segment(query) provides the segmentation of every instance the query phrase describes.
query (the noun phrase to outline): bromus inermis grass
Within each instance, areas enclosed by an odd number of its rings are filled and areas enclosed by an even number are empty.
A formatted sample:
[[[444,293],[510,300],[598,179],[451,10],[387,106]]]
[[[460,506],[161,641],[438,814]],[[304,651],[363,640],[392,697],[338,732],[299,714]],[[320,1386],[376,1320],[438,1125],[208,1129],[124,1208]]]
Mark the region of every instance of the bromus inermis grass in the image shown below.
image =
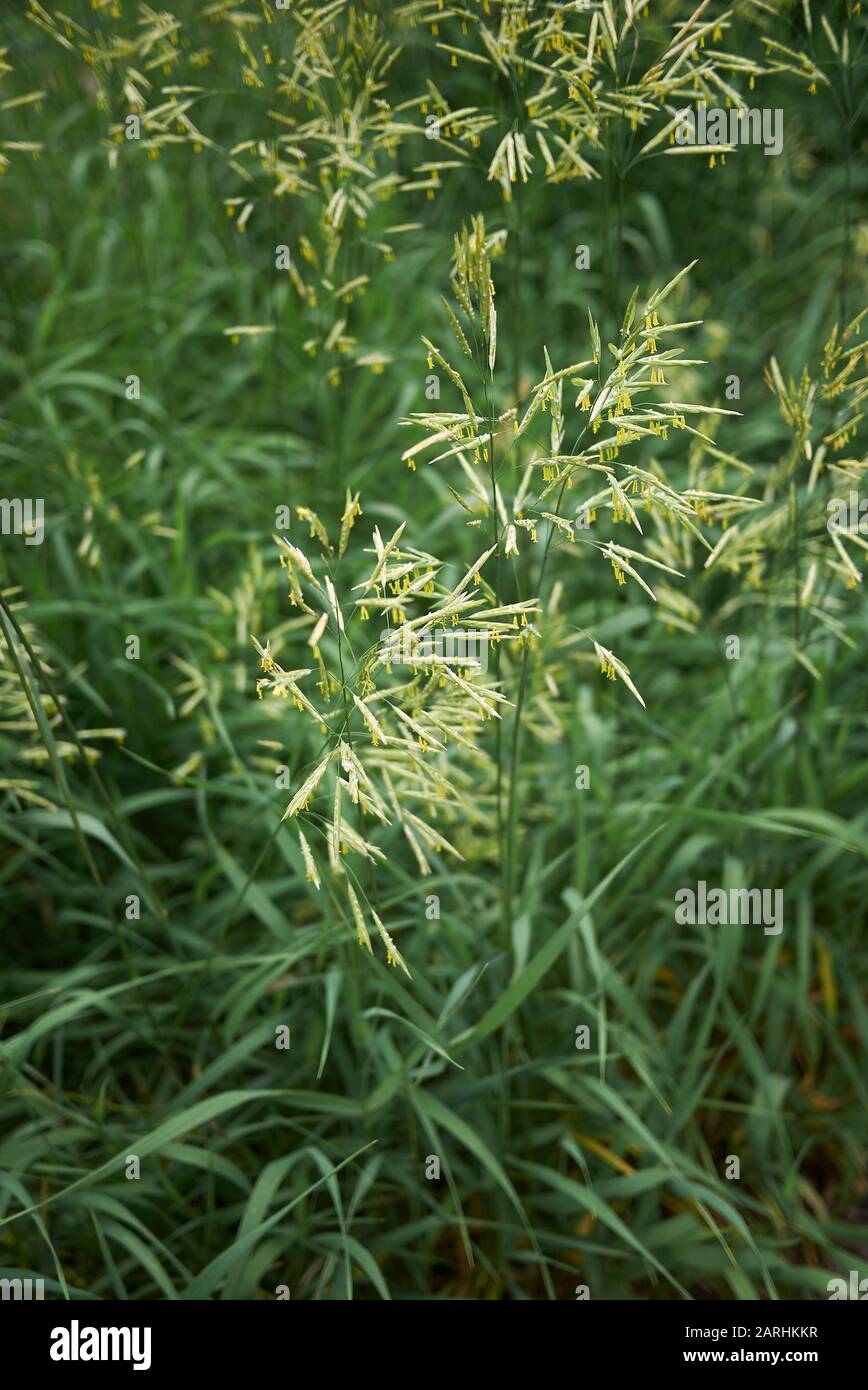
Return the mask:
[[[0,1143],[1,1278],[44,1278],[47,1299],[430,1299],[817,1300],[866,1277],[865,892],[864,562],[866,245],[859,119],[867,21],[855,4],[596,3],[315,0],[151,7],[125,0],[29,2],[10,13],[0,66],[3,371],[0,650],[3,1139]],[[767,936],[750,921],[679,923],[673,904],[697,887],[782,901],[781,932]],[[779,115],[783,144],[685,142],[702,109]]]

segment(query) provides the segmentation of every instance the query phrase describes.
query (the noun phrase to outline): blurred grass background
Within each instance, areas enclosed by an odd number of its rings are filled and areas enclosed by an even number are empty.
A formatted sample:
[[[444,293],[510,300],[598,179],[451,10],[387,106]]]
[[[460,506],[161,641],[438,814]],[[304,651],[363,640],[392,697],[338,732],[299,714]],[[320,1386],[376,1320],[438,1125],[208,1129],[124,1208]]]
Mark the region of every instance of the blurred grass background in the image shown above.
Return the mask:
[[[271,1297],[284,1284],[295,1298],[570,1298],[581,1284],[596,1298],[823,1298],[831,1274],[868,1270],[866,1139],[866,603],[854,592],[840,611],[851,645],[812,627],[805,640],[817,678],[796,661],[782,612],[746,598],[739,577],[697,566],[675,585],[700,614],[685,630],[567,554],[557,556],[562,611],[626,658],[648,708],[584,664],[553,656],[563,728],[531,708],[525,735],[518,896],[511,943],[499,941],[496,845],[480,844],[478,861],[422,879],[397,851],[379,891],[384,916],[414,974],[407,983],[358,950],[349,927],[307,885],[273,766],[303,767],[311,751],[290,710],[276,723],[255,699],[251,635],[279,634],[290,618],[271,539],[276,507],[303,503],[333,521],[349,488],[362,490],[365,534],[409,520],[415,542],[469,564],[479,551],[436,468],[404,469],[402,414],[426,408],[423,334],[441,333],[453,233],[477,210],[510,235],[495,268],[502,349],[517,382],[539,381],[545,343],[556,366],[586,357],[588,307],[611,337],[633,284],[645,294],[699,258],[679,293],[678,318],[704,320],[692,339],[700,397],[723,406],[726,375],[741,378],[740,418],[723,422],[716,443],[754,469],[749,492],[759,497],[790,436],[763,373],[771,354],[795,377],[865,300],[865,126],[854,103],[849,144],[833,100],[779,76],[762,84],[761,104],[784,109],[783,154],[742,149],[722,166],[680,157],[639,166],[626,182],[620,252],[609,180],[530,184],[506,206],[482,159],[449,173],[434,200],[412,190],[376,207],[359,246],[345,246],[347,279],[395,224],[415,223],[352,305],[352,331],[364,351],[389,357],[383,372],[352,366],[331,386],[322,359],[303,350],[311,319],[273,263],[275,242],[297,243],[319,215],[315,198],[276,201],[240,233],[223,205],[240,187],[224,157],[180,143],[149,159],[129,142],[112,170],[88,66],[27,19],[24,6],[4,14],[5,98],[40,89],[41,103],[2,111],[4,139],[41,142],[40,158],[12,149],[2,181],[2,493],[46,498],[45,544],[3,536],[2,817],[0,1272],[42,1275],[51,1298]],[[212,47],[204,127],[223,150],[261,129],[273,95],[242,87],[231,33],[190,3],[172,6],[191,41]],[[397,7],[369,5],[404,49],[389,78],[393,105],[434,80],[454,107],[511,101],[486,68],[453,70],[424,25],[410,29]],[[675,927],[673,892],[697,880],[784,888],[785,931]],[[737,7],[730,46],[752,54],[778,21],[752,5]],[[432,154],[419,112],[394,162],[404,177]],[[71,3],[66,11],[88,30],[111,28],[105,11]],[[226,326],[273,323],[276,333],[231,344]],[[686,20],[692,5],[661,5],[661,30]],[[782,5],[781,34],[803,24],[801,5]],[[576,245],[591,246],[591,269],[574,268]],[[141,376],[141,401],[124,398],[128,375]],[[741,660],[723,657],[729,633],[741,638]],[[274,1049],[278,1024],[290,1027],[290,1050]],[[573,767],[585,764],[591,788],[575,790]],[[440,1157],[442,1180],[426,1179],[427,1156]],[[130,1154],[142,1159],[139,1181],[124,1177]],[[141,660],[125,658],[128,636],[140,637]],[[723,1176],[731,1154],[742,1161],[739,1181]],[[426,918],[427,895],[440,896],[440,919]]]

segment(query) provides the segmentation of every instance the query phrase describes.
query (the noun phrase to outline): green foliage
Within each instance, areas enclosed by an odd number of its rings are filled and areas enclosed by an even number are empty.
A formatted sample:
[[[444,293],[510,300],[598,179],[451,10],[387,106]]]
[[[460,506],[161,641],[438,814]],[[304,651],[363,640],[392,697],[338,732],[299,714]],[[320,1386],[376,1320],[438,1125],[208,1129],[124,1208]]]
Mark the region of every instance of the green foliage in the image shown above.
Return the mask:
[[[74,1298],[294,1298],[569,1298],[793,1298],[825,1297],[830,1276],[866,1268],[866,757],[862,529],[826,520],[865,476],[865,20],[854,3],[542,3],[178,2],[160,13],[130,0],[28,5],[9,19],[0,69],[2,463],[6,498],[44,498],[45,537],[0,536],[0,813],[2,905],[0,1275],[43,1275],[49,1295]],[[675,925],[674,892],[696,881],[784,890],[784,927]],[[784,148],[682,145],[676,137],[682,110],[700,103],[783,112]],[[379,646],[383,616],[412,643],[461,625],[493,633],[490,667],[477,677],[424,656],[390,670]]]

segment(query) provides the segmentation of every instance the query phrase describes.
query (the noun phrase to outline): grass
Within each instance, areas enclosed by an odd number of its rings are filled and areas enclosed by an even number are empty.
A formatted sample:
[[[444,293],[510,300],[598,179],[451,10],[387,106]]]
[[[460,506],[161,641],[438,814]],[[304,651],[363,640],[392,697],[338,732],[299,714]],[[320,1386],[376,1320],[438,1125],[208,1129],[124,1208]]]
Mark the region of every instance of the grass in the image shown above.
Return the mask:
[[[178,2],[178,65],[208,45],[208,67],[148,68],[151,111],[163,85],[197,80],[211,93],[192,113],[212,145],[156,138],[160,157],[109,137],[126,110],[122,62],[87,64],[81,49],[137,27],[127,0],[121,14],[77,4],[72,52],[23,15],[12,18],[2,99],[42,90],[42,103],[3,110],[5,140],[41,143],[40,157],[3,145],[2,457],[5,495],[45,497],[45,543],[0,542],[3,977],[0,1273],[44,1276],[49,1298],[271,1298],[285,1285],[294,1299],[576,1298],[823,1298],[832,1275],[868,1272],[864,901],[868,892],[864,678],[868,609],[825,532],[825,499],[859,486],[864,430],[813,472],[798,438],[802,366],[821,383],[823,346],[866,302],[864,128],[857,99],[865,21],[842,5],[825,7],[840,53],[799,7],[743,6],[709,44],[764,69],[751,96],[743,74],[725,73],[747,99],[784,110],[784,152],[774,160],[747,146],[711,170],[704,156],[631,161],[660,122],[609,125],[601,147],[575,126],[598,177],[546,182],[526,103],[532,69],[451,62],[438,41],[482,50],[455,17],[409,27],[418,6],[337,6],[348,64],[326,89],[336,112],[359,93],[372,50],[361,26],[379,13],[388,45],[405,44],[385,78],[394,118],[416,128],[374,159],[409,184],[334,240],[320,217],[337,184],[271,198],[271,174],[245,181],[226,153],[245,139],[276,139],[269,109],[290,109],[274,61],[245,86],[237,32]],[[388,861],[347,860],[369,930],[377,912],[413,978],[359,948],[345,886],[323,853],[334,782],[305,822],[323,885],[309,881],[288,801],[317,759],[324,735],[287,701],[256,700],[255,634],[287,669],[311,665],[306,615],[292,604],[272,536],[285,506],[294,510],[286,536],[346,594],[372,570],[372,529],[443,560],[446,593],[496,539],[484,577],[506,604],[539,597],[538,641],[501,645],[499,677],[512,704],[498,742],[486,722],[475,755],[448,757],[457,802],[432,818],[464,858],[431,852],[426,876],[398,826],[370,833]],[[400,455],[425,435],[400,420],[463,407],[441,369],[441,399],[428,401],[425,336],[463,372],[446,314],[455,237],[478,214],[506,239],[494,259],[499,355],[473,402],[489,422],[555,371],[593,355],[589,311],[602,336],[593,390],[605,379],[634,284],[641,304],[697,258],[659,312],[664,323],[702,321],[684,334],[685,365],[660,397],[742,412],[694,422],[714,443],[679,432],[623,450],[622,463],[653,461],[674,491],[738,495],[737,534],[708,569],[701,541],[642,510],[642,537],[600,501],[596,534],[676,566],[680,579],[643,568],[658,601],[540,513],[570,516],[600,483],[530,490],[539,539],[519,531],[517,558],[452,459],[407,470]],[[674,893],[698,881],[784,889],[784,931],[674,924]],[[546,455],[552,410],[512,448],[509,425],[476,477],[512,502],[526,464]],[[661,55],[693,7],[670,2],[598,77],[611,90]],[[374,759],[360,716],[348,712],[359,621],[322,645],[359,758]],[[479,141],[424,138],[426,80],[456,109],[480,108]],[[507,191],[485,172],[513,119],[536,152],[533,177]],[[362,503],[345,556],[324,556],[294,508],[311,508],[336,538],[348,488]],[[250,3],[248,40],[290,60],[295,39]],[[819,90],[776,65],[763,36],[814,56]],[[860,388],[850,385],[807,422],[815,452]],[[626,666],[645,704],[600,674],[593,639]],[[285,242],[315,305],[274,264],[274,246]],[[565,449],[588,421],[564,388]],[[724,536],[725,502],[696,521],[712,546]],[[323,289],[371,277],[348,304]],[[233,345],[229,326],[272,327]],[[324,346],[339,316],[351,346]],[[576,245],[590,245],[590,269],[575,269]]]

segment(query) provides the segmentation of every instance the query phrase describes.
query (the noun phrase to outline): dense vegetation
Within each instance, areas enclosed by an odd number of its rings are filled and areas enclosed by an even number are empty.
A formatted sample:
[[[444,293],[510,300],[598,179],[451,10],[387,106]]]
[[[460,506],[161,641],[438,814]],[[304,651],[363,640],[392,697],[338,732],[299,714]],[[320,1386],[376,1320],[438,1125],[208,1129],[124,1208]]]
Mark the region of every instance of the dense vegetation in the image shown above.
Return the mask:
[[[42,1275],[50,1296],[80,1298],[554,1298],[820,1298],[833,1274],[868,1273],[866,905],[868,838],[861,479],[865,468],[865,18],[851,1],[547,1],[173,0],[167,12],[130,0],[28,4],[4,12],[0,97],[2,492],[0,678],[2,953],[0,1275]],[[678,922],[676,893],[702,884],[782,892],[782,926]],[[782,148],[683,144],[684,110],[780,112]],[[378,644],[385,624],[414,640],[461,628],[490,634],[487,672],[475,676],[443,658],[386,662]],[[17,533],[11,498],[44,501],[44,535]],[[839,531],[826,526],[838,498],[849,506]]]

